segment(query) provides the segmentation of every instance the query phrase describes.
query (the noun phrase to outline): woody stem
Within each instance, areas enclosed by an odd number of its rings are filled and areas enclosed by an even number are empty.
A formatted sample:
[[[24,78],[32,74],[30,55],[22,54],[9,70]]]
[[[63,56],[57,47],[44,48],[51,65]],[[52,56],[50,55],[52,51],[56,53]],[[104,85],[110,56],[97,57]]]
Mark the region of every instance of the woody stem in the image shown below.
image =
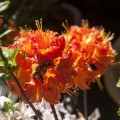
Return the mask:
[[[24,91],[17,78],[13,73],[14,72],[10,72],[12,71],[8,68],[8,63],[6,58],[4,57],[1,47],[0,49],[0,55],[2,59],[6,65],[5,66],[7,67],[8,71],[12,76],[13,79],[16,83],[17,84],[20,91],[26,101],[30,106],[39,120],[42,120],[41,115],[35,108],[33,104],[32,104],[27,96]]]
[[[55,120],[58,120],[58,118],[54,105],[50,105],[54,116]]]

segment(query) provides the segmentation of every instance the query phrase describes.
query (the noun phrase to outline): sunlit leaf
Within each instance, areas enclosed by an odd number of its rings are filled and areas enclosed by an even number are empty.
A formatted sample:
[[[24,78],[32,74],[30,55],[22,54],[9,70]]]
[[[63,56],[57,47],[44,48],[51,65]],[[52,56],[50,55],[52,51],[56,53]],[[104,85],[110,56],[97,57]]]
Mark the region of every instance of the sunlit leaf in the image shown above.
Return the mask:
[[[8,63],[10,66],[11,67],[15,66],[16,65],[15,61],[15,57],[17,53],[17,49],[9,49],[6,47],[2,47],[3,53],[6,58],[7,58],[8,62]]]
[[[0,2],[0,12],[1,12],[8,8],[8,7],[10,3],[10,2],[11,1],[7,0],[3,2]]]
[[[13,30],[6,30],[5,32],[0,35],[0,39],[4,36],[11,32]]]
[[[16,66],[15,57],[17,53],[17,49],[9,49],[6,47],[1,47],[3,52],[4,57],[7,59],[7,63],[5,63],[5,60],[4,62],[0,56],[0,78],[4,78],[6,80],[10,80],[12,78],[11,74],[8,73],[9,69],[8,71],[9,68],[11,72],[12,71],[13,72],[17,67]]]

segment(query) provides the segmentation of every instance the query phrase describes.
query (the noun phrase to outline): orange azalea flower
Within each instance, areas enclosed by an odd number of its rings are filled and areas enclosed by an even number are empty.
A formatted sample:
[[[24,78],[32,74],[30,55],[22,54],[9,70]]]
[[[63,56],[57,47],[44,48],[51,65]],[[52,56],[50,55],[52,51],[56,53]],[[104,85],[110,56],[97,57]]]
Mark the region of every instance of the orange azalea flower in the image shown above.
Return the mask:
[[[83,89],[87,89],[88,88],[88,84],[95,81],[95,79],[99,77],[107,71],[108,66],[113,64],[115,56],[115,52],[112,48],[110,41],[111,40],[113,36],[110,36],[105,33],[103,29],[99,29],[94,27],[90,28],[89,29],[88,22],[87,24],[84,20],[82,24],[83,25],[82,27],[76,26],[71,26],[67,33],[62,35],[65,37],[66,43],[66,47],[65,54],[70,54],[74,62],[73,66],[78,74],[73,80],[77,86],[78,86]],[[81,85],[82,84],[84,85]]]
[[[46,83],[42,80],[42,76],[46,73],[47,69],[52,65],[48,65],[50,64],[48,63],[52,64],[55,58],[62,56],[62,52],[64,49],[65,45],[65,41],[63,37],[62,36],[58,37],[56,36],[58,32],[54,32],[49,30],[45,31],[45,32],[40,29],[35,31],[34,30],[30,30],[26,31],[21,29],[21,31],[20,36],[18,36],[14,39],[17,40],[14,45],[9,46],[13,48],[17,47],[18,49],[18,54],[17,54],[15,59],[16,63],[18,66],[17,70],[14,71],[15,76],[17,77],[22,87],[27,95],[31,101],[32,102],[40,102],[42,97],[47,101],[51,103],[52,104],[54,104],[58,102],[61,96],[60,97],[60,92],[55,89],[52,88]],[[23,99],[22,95],[21,95],[19,90],[15,91],[11,91],[13,92]],[[16,89],[17,87],[13,80],[13,84],[9,85]],[[54,96],[51,98],[51,97],[53,94],[54,92]]]
[[[38,57],[38,60],[39,62],[52,61],[57,57],[58,57],[62,55],[62,52],[65,46],[65,41],[63,37],[61,36],[59,37],[55,36],[59,33],[48,30],[44,32],[45,31],[39,30],[35,30],[37,31],[32,30],[26,31],[22,30],[21,35],[16,37],[15,36],[15,40],[17,40],[17,44],[16,42],[13,46],[12,44],[11,47],[18,47],[19,51],[21,51],[32,57]]]

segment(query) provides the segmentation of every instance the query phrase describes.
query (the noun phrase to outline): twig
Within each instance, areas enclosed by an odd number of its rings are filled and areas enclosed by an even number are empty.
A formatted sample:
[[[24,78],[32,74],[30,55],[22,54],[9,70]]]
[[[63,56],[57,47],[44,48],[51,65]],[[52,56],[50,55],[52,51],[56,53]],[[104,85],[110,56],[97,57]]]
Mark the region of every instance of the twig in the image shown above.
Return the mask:
[[[16,83],[17,84],[19,89],[23,96],[26,101],[30,106],[39,120],[42,120],[41,115],[35,108],[32,103],[31,103],[29,99],[25,93],[19,82],[17,78],[13,73],[13,72],[10,71],[10,69],[8,69],[8,72],[12,75],[13,79]],[[0,55],[2,59],[5,63],[6,65],[7,63],[6,67],[7,65],[8,67],[7,59],[4,57],[1,47],[0,49]]]
[[[87,102],[87,91],[85,90],[83,94],[84,94],[83,98],[84,106],[84,112],[85,120],[88,120],[88,112],[87,114],[88,110],[87,107],[88,109]]]
[[[58,120],[58,118],[54,105],[50,105],[54,116],[55,120]]]

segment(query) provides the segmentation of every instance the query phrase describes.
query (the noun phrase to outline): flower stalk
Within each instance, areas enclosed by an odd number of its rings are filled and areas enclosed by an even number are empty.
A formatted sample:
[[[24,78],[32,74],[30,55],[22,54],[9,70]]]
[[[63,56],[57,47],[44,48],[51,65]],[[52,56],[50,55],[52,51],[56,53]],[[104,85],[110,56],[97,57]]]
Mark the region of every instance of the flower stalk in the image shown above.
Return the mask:
[[[58,118],[54,105],[50,105],[54,116],[55,120],[58,120]]]
[[[83,94],[83,98],[84,106],[84,112],[85,120],[88,120],[88,111],[87,98],[87,90],[85,90]]]

